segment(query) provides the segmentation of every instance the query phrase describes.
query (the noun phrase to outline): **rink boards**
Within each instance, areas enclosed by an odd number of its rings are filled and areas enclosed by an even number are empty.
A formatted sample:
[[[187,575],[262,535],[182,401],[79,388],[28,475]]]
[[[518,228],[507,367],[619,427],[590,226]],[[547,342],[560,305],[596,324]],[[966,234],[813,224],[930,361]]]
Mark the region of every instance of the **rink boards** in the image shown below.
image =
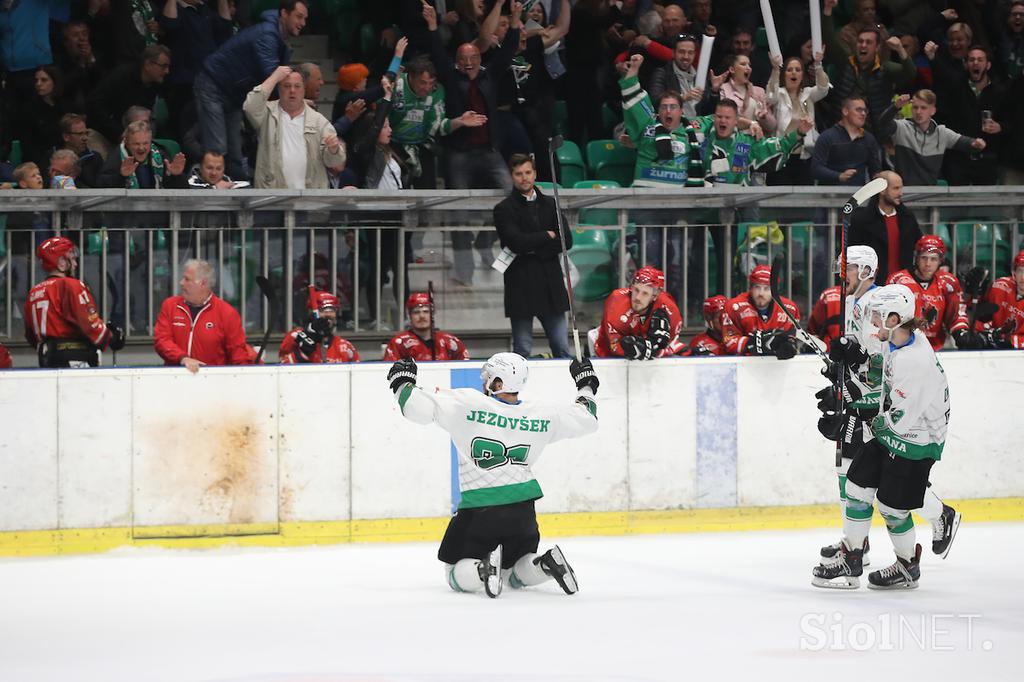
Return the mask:
[[[179,368],[118,368],[84,371],[21,371],[0,373],[0,555],[95,551],[123,544],[155,542],[187,547],[223,543],[282,544],[439,539],[458,495],[451,442],[440,428],[418,426],[402,418],[385,380],[387,363],[351,365],[206,368],[194,376]],[[546,496],[538,502],[544,533],[566,535],[801,527],[836,524],[833,447],[817,433],[814,392],[824,385],[817,358],[804,356],[783,363],[772,358],[667,359],[654,362],[597,361],[600,430],[591,436],[550,446],[534,469]],[[1013,427],[1024,412],[1024,351],[941,353],[950,386],[952,410],[949,439],[941,462],[933,468],[932,483],[942,498],[961,500],[966,520],[1024,519],[1024,469]],[[571,401],[575,392],[564,361],[532,361],[525,398],[532,402]],[[420,387],[477,386],[479,362],[420,365]]]

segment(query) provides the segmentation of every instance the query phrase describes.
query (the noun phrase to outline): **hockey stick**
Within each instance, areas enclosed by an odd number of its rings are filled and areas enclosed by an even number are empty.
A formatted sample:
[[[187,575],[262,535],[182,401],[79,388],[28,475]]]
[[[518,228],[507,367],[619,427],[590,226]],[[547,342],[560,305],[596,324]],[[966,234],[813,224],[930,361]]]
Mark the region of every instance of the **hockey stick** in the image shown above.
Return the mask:
[[[431,359],[435,361],[437,360],[437,346],[438,342],[435,323],[435,310],[432,281],[428,281],[428,294],[430,321],[431,347]]]
[[[820,340],[810,334],[804,329],[799,321],[783,303],[781,297],[781,275],[786,254],[779,253],[776,257],[771,268],[770,284],[771,298],[785,314],[794,326],[796,335],[805,345],[810,346],[817,355],[831,368],[832,363],[821,346]]]
[[[842,224],[839,263],[840,309],[839,314],[841,335],[845,336],[846,330],[846,307],[847,249],[850,225],[852,214],[855,209],[887,188],[887,180],[883,178],[875,178],[856,191],[844,205],[842,211]],[[845,357],[839,363],[839,370],[836,374],[837,402],[837,413],[843,413],[846,391],[842,390],[847,371],[847,365]],[[841,466],[845,438],[839,438],[836,444],[835,467]]]
[[[263,295],[267,300],[268,316],[268,320],[260,348],[257,354],[253,364],[259,365],[270,336],[273,319],[273,289],[269,280],[264,275],[257,275],[255,280]]]
[[[573,301],[573,294],[564,228],[558,190],[557,176],[552,184],[553,194],[555,203],[557,224],[562,249],[562,263],[568,297],[570,319],[572,328],[576,360],[582,361],[581,349]],[[554,170],[554,151],[562,146],[564,139],[560,134],[549,139],[548,154],[550,167]]]

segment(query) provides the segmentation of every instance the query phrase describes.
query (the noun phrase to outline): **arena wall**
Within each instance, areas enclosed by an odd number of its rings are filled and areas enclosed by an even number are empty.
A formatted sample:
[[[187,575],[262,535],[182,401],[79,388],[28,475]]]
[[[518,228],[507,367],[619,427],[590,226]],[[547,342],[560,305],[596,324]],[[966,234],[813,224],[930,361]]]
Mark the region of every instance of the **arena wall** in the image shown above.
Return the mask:
[[[418,426],[403,419],[385,381],[386,363],[205,369],[193,376],[178,368],[116,368],[87,371],[21,371],[0,373],[0,555],[99,549],[157,538],[230,538],[285,543],[437,538],[457,498],[452,443],[439,428]],[[611,533],[673,530],[679,519],[704,520],[695,527],[747,528],[758,514],[792,526],[811,508],[834,520],[833,447],[817,433],[814,392],[824,385],[818,359],[805,355],[784,363],[771,358],[668,359],[650,363],[598,361],[600,430],[590,437],[551,445],[534,469],[546,495],[537,505],[553,533]],[[940,356],[950,383],[952,411],[949,438],[943,459],[933,470],[932,483],[943,498],[984,501],[994,518],[1024,518],[1024,469],[1012,427],[1024,410],[1024,352],[947,352]],[[572,401],[574,390],[563,361],[534,361],[525,398],[538,401]],[[440,363],[420,366],[419,386],[443,388],[478,385],[478,363]]]

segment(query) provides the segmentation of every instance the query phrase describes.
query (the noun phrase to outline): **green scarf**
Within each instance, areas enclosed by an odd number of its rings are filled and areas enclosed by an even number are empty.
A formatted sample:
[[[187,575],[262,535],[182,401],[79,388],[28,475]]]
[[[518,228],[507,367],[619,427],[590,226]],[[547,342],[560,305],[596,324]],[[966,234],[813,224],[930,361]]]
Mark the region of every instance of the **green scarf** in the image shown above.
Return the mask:
[[[157,189],[162,188],[165,172],[164,159],[159,149],[155,144],[151,144],[150,151],[147,162],[154,176],[155,185]],[[139,189],[138,177],[134,173],[125,179],[125,185],[126,189]],[[123,142],[119,146],[120,161],[126,159],[129,155]]]
[[[149,46],[158,43],[157,36],[149,30],[147,23],[155,18],[152,7],[148,1],[144,0],[131,0],[132,10],[132,20],[138,32],[144,39],[145,45]]]

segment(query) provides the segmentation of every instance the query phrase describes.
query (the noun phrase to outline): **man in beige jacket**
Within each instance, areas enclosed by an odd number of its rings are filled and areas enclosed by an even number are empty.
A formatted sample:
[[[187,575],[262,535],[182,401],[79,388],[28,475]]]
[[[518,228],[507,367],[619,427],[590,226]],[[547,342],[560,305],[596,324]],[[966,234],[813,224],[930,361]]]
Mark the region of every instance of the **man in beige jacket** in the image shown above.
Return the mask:
[[[259,134],[257,159],[254,176],[255,188],[328,189],[327,167],[343,165],[345,161],[345,149],[334,128],[327,119],[307,104],[304,98],[304,84],[300,73],[285,66],[279,66],[263,83],[249,92],[243,106],[244,113]],[[267,101],[276,86],[279,94],[278,101]]]

